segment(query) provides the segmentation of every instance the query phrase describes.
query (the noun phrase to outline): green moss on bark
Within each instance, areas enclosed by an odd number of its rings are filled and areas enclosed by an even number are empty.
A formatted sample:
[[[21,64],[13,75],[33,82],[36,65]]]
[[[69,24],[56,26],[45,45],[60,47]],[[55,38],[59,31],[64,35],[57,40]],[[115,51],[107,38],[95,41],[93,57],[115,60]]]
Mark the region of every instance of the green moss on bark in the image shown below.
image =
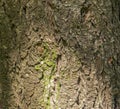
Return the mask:
[[[44,108],[49,109],[51,109],[52,105],[51,107],[51,102],[50,98],[51,100],[52,90],[51,92],[52,88],[57,87],[56,89],[58,90],[56,90],[58,95],[60,89],[59,85],[60,87],[59,82],[55,87],[54,84],[54,78],[56,74],[56,64],[57,56],[57,52],[55,48],[56,47],[53,47],[49,46],[47,42],[43,42],[43,44],[41,45],[44,49],[43,53],[40,58],[39,64],[35,65],[34,68],[38,71],[42,72],[43,74],[42,83],[43,81],[44,86],[44,90],[43,101],[39,100],[44,103],[41,104],[44,105]],[[55,49],[52,49],[53,48]]]

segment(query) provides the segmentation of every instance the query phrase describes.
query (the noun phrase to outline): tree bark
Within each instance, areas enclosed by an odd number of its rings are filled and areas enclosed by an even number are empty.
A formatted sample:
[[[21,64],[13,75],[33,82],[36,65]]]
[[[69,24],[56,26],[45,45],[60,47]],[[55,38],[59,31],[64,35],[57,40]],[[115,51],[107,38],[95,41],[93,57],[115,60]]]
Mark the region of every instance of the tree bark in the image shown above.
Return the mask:
[[[120,47],[119,49],[120,41],[120,5],[120,0],[94,0],[90,1],[86,0],[51,0],[53,1],[45,0],[8,0],[1,0],[0,3],[0,105],[2,109],[120,109],[120,71],[119,73],[120,66]]]

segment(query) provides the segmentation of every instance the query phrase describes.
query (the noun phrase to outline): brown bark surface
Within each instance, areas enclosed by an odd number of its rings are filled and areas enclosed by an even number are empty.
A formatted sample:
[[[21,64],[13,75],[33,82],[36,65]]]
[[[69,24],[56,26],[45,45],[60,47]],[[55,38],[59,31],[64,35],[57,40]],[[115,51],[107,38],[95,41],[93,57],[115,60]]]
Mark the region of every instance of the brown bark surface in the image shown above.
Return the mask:
[[[0,3],[0,109],[119,109],[120,107],[120,59],[120,47],[119,49],[120,41],[120,1],[118,0],[48,0],[1,0]]]

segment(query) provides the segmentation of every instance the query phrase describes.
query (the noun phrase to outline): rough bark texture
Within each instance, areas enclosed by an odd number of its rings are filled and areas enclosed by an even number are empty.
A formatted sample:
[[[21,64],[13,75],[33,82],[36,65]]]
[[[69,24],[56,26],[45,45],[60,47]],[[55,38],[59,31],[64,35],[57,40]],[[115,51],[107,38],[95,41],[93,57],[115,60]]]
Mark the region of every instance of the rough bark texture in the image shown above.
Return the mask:
[[[119,49],[120,41],[120,0],[51,0],[1,0],[0,3],[0,109],[120,109],[120,59],[120,47]]]

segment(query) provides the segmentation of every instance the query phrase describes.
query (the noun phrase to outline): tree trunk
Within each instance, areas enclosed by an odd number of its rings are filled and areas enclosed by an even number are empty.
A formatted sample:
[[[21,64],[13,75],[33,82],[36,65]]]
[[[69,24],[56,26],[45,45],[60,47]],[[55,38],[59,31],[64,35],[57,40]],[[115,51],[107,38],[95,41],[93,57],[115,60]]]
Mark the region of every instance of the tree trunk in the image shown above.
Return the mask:
[[[0,3],[0,109],[120,109],[120,71],[119,73],[120,66],[120,47],[119,49],[120,41],[119,34],[120,28],[120,0],[91,0],[93,1],[85,0],[20,0],[1,0]]]

